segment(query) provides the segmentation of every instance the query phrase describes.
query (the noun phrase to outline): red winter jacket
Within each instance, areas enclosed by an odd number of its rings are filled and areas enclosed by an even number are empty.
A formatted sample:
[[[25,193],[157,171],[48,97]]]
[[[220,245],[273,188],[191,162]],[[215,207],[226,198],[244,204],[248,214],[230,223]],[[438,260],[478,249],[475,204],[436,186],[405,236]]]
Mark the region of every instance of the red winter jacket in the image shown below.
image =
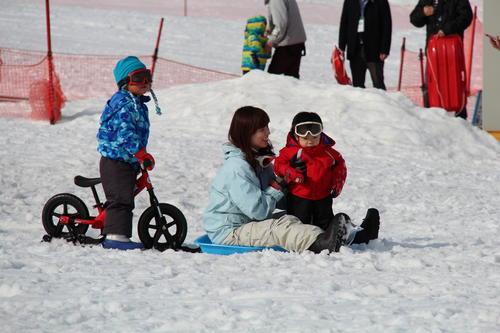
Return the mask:
[[[322,199],[330,195],[337,197],[342,190],[347,174],[345,162],[340,153],[331,147],[336,143],[333,139],[322,133],[320,143],[314,147],[301,147],[299,143],[294,137],[289,134],[287,138],[287,146],[280,150],[279,155],[275,160],[274,167],[275,173],[279,176],[283,177],[287,174],[287,170],[292,169],[290,165],[290,161],[297,153],[300,148],[302,148],[301,159],[307,165],[307,172],[305,182],[301,184],[293,182],[289,183],[288,187],[288,191],[294,195],[305,199],[316,200]]]

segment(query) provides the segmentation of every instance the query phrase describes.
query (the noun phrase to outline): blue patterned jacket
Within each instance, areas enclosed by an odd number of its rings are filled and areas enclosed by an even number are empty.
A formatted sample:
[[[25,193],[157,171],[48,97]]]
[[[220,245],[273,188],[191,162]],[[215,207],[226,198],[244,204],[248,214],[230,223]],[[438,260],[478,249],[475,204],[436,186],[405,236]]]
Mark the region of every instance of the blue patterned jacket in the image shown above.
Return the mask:
[[[108,100],[100,119],[100,126],[97,135],[98,146],[96,150],[104,157],[125,162],[132,164],[135,168],[139,168],[139,163],[137,159],[134,155],[142,148],[146,148],[148,141],[150,124],[146,102],[150,101],[150,97],[146,96],[134,96],[129,92],[125,90],[119,90]]]

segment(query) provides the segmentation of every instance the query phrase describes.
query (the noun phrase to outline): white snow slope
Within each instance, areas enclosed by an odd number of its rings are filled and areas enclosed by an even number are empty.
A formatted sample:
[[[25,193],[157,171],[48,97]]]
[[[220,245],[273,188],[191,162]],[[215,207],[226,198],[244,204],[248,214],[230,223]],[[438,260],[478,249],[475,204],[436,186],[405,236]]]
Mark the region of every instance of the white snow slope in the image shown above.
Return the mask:
[[[348,178],[342,195],[334,201],[334,211],[348,213],[359,225],[368,207],[377,207],[381,213],[381,238],[368,244],[342,248],[338,255],[282,253],[268,251],[228,256],[177,252],[137,251],[122,252],[93,247],[76,247],[61,240],[42,244],[41,210],[45,202],[56,193],[69,192],[80,196],[92,210],[91,192],[73,185],[74,175],[98,177],[98,158],[95,136],[105,99],[68,102],[58,125],[10,118],[0,119],[3,145],[0,151],[0,324],[2,332],[498,332],[500,328],[500,252],[499,248],[500,190],[500,146],[492,137],[462,120],[449,117],[443,110],[418,108],[402,94],[341,86],[327,82],[304,80],[253,72],[241,78],[205,84],[180,86],[157,92],[165,115],[151,115],[152,128],[148,150],[155,155],[157,164],[151,175],[159,200],[179,206],[188,220],[187,244],[202,234],[201,215],[207,204],[210,183],[223,161],[221,146],[225,141],[232,113],[243,104],[264,108],[270,115],[274,147],[281,148],[294,113],[305,110],[318,112],[347,162]],[[30,40],[37,10],[43,10],[42,5],[2,1],[0,45],[12,47],[25,41],[25,48],[40,49],[40,41]],[[85,21],[92,27],[95,53],[127,53],[127,47],[103,34],[123,12],[52,6],[56,17],[65,11],[65,23]],[[242,22],[197,18],[168,17],[185,25],[184,38],[171,32],[174,41],[190,37],[209,24],[217,32],[227,25],[242,26]],[[74,51],[84,29],[55,25],[61,51]],[[142,194],[136,199],[135,221],[148,205],[147,195]],[[126,12],[135,19],[143,17],[156,21],[158,16]],[[240,40],[234,39],[232,47],[240,50]],[[312,36],[321,29],[309,26]],[[211,68],[223,65],[215,60]],[[25,24],[26,30],[15,29]]]

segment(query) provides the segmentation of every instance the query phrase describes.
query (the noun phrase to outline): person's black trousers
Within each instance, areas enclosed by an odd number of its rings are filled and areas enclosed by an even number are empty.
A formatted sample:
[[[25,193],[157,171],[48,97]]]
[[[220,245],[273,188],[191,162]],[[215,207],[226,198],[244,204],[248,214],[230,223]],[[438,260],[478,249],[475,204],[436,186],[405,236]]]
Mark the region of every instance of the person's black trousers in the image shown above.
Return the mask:
[[[103,231],[103,235],[112,234],[123,235],[130,238],[132,235],[132,221],[134,205],[134,190],[136,182],[137,172],[129,163],[101,157],[100,164],[100,176],[104,192],[107,200],[105,225]]]
[[[305,44],[303,43],[298,44],[278,47],[275,48],[271,61],[271,62],[268,68],[268,72],[274,74],[282,74],[295,77],[295,78],[299,79],[300,77],[299,73],[300,69],[301,58],[305,53]]]
[[[353,86],[358,87],[365,88],[365,79],[367,68],[370,73],[373,84],[375,88],[386,90],[386,87],[384,81],[384,75],[383,70],[384,66],[384,62],[366,62],[366,58],[364,50],[364,46],[360,44],[357,49],[358,51],[355,56],[350,62],[350,70],[351,68]]]
[[[290,193],[287,193],[287,214],[296,216],[300,219],[302,223],[315,225],[325,230],[333,217],[334,216],[332,206],[332,198],[330,195],[320,200],[313,200],[301,198]]]

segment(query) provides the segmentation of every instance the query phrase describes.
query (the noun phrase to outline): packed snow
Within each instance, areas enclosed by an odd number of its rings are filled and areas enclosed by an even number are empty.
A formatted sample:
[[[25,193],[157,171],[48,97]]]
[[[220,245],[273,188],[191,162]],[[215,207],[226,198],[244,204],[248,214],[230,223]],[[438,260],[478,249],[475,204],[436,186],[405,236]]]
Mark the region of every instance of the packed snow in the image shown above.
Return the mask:
[[[40,242],[44,232],[41,222],[42,205],[55,193],[68,192],[81,197],[92,211],[91,192],[73,185],[73,176],[98,177],[98,159],[95,136],[105,98],[66,102],[62,120],[53,126],[44,122],[0,117],[3,146],[0,152],[0,325],[2,332],[499,332],[500,328],[500,229],[500,145],[488,134],[460,119],[450,117],[444,110],[419,108],[402,94],[370,89],[365,90],[334,84],[328,64],[318,65],[319,57],[328,57],[339,26],[306,24],[309,51],[302,68],[302,80],[254,71],[244,77],[210,83],[179,86],[157,92],[164,115],[151,114],[151,134],[148,149],[156,158],[156,168],[150,173],[159,200],[180,207],[188,221],[187,245],[203,234],[201,215],[207,204],[210,184],[223,160],[222,148],[233,112],[242,105],[262,107],[270,116],[271,139],[277,150],[282,147],[294,113],[305,110],[317,112],[323,119],[326,133],[333,137],[348,166],[348,178],[341,196],[334,200],[334,211],[347,213],[359,225],[369,206],[381,210],[381,237],[367,245],[344,247],[335,255],[265,251],[225,256],[168,251],[121,251],[75,246],[62,240]],[[104,54],[149,54],[161,14],[62,5],[59,5],[52,5],[54,48],[60,52]],[[165,16],[168,23],[160,50],[161,56],[227,72],[238,73],[244,20],[198,17]],[[45,50],[42,2],[0,0],[0,46],[24,49]],[[146,193],[136,199],[133,239],[139,240],[135,228],[138,216],[149,206]],[[423,39],[423,30],[395,30],[395,36],[409,35]],[[393,77],[397,62],[389,60],[387,75]],[[411,5],[414,1],[397,0],[399,5]],[[121,1],[130,7],[133,1]]]

